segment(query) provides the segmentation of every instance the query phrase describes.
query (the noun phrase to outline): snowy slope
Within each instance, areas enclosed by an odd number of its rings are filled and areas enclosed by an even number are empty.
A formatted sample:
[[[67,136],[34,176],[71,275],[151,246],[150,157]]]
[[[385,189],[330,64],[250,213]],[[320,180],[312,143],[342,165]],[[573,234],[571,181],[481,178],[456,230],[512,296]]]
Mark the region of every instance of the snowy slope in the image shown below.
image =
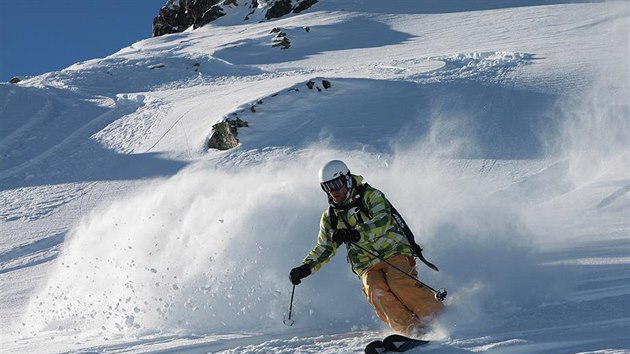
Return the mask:
[[[198,30],[141,41],[108,57],[80,63],[12,85],[0,84],[0,256],[2,352],[359,353],[366,343],[387,333],[363,297],[358,280],[349,270],[342,252],[296,289],[293,327],[283,325],[292,291],[286,275],[314,245],[320,214],[327,205],[316,180],[319,167],[330,158],[344,158],[352,170],[386,193],[410,223],[429,259],[440,266],[439,274],[419,266],[422,280],[449,290],[448,309],[428,337],[436,342],[415,352],[448,353],[629,353],[630,349],[630,213],[629,6],[627,2],[507,1],[389,1],[323,0],[304,13],[275,21],[240,23],[238,11]],[[240,146],[227,152],[206,149],[212,125],[233,116],[248,121],[249,127],[239,129]],[[273,28],[281,28],[291,41],[291,49],[273,48]]]

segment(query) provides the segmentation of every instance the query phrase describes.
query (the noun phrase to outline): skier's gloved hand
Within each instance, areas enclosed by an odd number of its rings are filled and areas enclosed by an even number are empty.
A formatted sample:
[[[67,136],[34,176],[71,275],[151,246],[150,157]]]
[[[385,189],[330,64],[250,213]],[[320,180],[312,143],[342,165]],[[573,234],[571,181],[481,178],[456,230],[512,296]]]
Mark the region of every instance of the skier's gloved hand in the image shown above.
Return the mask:
[[[311,269],[309,265],[305,264],[301,265],[301,266],[294,268],[290,271],[289,278],[292,284],[294,285],[298,285],[301,283],[301,279],[305,278],[311,274]]]
[[[350,242],[358,242],[360,239],[360,235],[358,231],[353,229],[338,229],[333,232],[333,235],[332,240],[339,245],[343,243]]]

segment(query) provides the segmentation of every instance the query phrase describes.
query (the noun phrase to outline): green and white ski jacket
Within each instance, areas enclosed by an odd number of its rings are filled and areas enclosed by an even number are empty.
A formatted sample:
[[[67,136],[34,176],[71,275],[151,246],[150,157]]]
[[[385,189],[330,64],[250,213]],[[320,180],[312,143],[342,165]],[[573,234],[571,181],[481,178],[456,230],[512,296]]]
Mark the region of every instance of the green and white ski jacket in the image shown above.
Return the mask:
[[[361,237],[357,244],[384,259],[399,255],[412,256],[412,250],[402,230],[392,216],[389,203],[382,192],[372,187],[367,187],[363,193],[363,209],[368,210],[370,215],[365,215],[357,206],[349,209],[334,208],[337,218],[337,228],[352,228],[358,231]],[[303,261],[303,265],[308,263],[313,273],[317,271],[335,255],[338,247],[332,240],[333,230],[329,213],[331,208],[327,208],[322,215],[320,225],[317,243]],[[354,273],[360,276],[371,267],[380,262],[378,258],[351,244],[346,244],[347,256]],[[353,175],[355,186],[362,185],[363,177]],[[357,192],[354,187],[351,201],[341,205],[341,207],[350,205]],[[356,217],[359,212],[361,217]]]

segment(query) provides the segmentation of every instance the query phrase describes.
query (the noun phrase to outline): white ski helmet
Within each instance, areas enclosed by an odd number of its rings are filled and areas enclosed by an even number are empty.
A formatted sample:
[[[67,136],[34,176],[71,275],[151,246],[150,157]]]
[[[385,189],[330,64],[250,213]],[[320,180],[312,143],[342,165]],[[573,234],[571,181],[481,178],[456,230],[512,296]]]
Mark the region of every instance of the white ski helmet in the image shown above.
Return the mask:
[[[319,172],[319,179],[322,189],[326,192],[330,192],[339,190],[345,185],[350,190],[352,187],[352,178],[349,170],[345,163],[339,160],[331,160],[322,167]]]

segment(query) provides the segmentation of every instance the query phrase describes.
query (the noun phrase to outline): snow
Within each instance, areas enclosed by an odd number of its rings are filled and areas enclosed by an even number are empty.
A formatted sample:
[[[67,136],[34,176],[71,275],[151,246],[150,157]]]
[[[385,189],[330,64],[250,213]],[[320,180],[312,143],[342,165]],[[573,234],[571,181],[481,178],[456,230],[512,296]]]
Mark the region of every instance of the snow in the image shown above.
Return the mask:
[[[440,266],[439,274],[419,265],[421,280],[448,289],[447,309],[427,337],[435,342],[410,352],[447,353],[630,353],[630,210],[629,7],[627,2],[515,1],[437,2],[322,0],[306,12],[274,21],[242,23],[242,8],[201,29],[140,41],[106,58],[87,61],[11,85],[0,84],[1,123],[0,138],[0,311],[3,352],[358,353],[370,341],[390,333],[373,314],[341,252],[327,265],[296,288],[292,327],[285,326],[292,286],[286,277],[314,245],[320,215],[327,205],[316,179],[318,168],[330,158],[343,158],[353,171],[384,192],[411,225],[429,260]],[[213,123],[238,117],[250,125],[239,130],[240,146],[227,152],[206,149]],[[287,50],[271,46],[276,26],[286,32],[293,45]]]

